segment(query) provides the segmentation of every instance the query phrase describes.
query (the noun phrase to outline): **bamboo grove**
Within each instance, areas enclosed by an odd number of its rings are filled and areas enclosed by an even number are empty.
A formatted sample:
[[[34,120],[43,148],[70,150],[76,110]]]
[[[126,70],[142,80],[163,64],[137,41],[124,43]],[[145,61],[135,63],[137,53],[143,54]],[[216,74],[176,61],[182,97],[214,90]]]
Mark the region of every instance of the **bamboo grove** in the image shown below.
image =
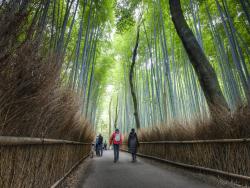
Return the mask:
[[[109,18],[110,10],[112,6],[109,1],[81,0],[47,0],[43,1],[1,1],[0,11],[11,11],[20,13],[21,11],[29,16],[22,27],[22,33],[20,34],[19,41],[14,41],[20,44],[28,40],[35,41],[39,44],[39,51],[44,54],[56,54],[60,60],[56,61],[61,71],[60,78],[62,85],[76,92],[79,97],[82,104],[81,112],[84,117],[88,117],[89,122],[94,123],[97,100],[101,87],[98,86],[102,83],[101,74],[105,74],[107,68],[104,64],[101,66],[96,63],[101,50],[97,47],[102,39],[104,42],[106,37],[104,31],[110,21]]]
[[[120,125],[124,132],[128,132],[132,127],[136,127],[136,123],[134,119],[134,103],[130,92],[129,75],[133,62],[133,50],[138,45],[136,35],[139,26],[140,30],[139,44],[134,71],[133,82],[136,94],[138,111],[140,122],[140,128],[150,127],[163,124],[167,125],[176,120],[183,123],[191,122],[197,120],[206,120],[210,118],[211,114],[207,101],[197,75],[185,49],[176,31],[170,11],[170,5],[171,1],[161,1],[157,0],[153,1],[121,1],[116,4],[116,12],[120,16],[117,20],[118,32],[116,48],[115,54],[117,58],[122,64],[123,76],[119,79],[124,82],[119,86],[120,90],[117,95],[119,100],[114,106],[118,104],[118,113],[115,111],[109,115],[114,119],[118,115],[118,123],[113,123],[111,118],[111,124]],[[184,17],[195,36],[197,42],[215,71],[219,86],[226,101],[226,105],[231,113],[244,106],[249,104],[249,23],[249,1],[206,0],[202,1],[189,0],[181,2]],[[127,12],[133,12],[128,19]],[[122,15],[127,21],[122,20]],[[121,42],[126,43],[121,46]]]
[[[121,128],[122,132],[128,132],[130,128],[137,127],[134,114],[138,115],[137,128],[145,128],[168,123],[177,120],[182,123],[209,119],[211,112],[205,87],[201,83],[201,79],[205,80],[193,66],[192,59],[176,28],[174,15],[171,11],[171,0],[74,0],[14,1],[0,1],[0,11],[14,11],[19,10],[28,13],[27,20],[22,27],[22,31],[15,45],[17,46],[27,40],[33,40],[39,44],[39,52],[46,54],[57,54],[58,61],[54,61],[60,66],[60,81],[63,86],[77,93],[81,104],[81,115],[87,118],[95,128],[104,123],[110,133],[115,126]],[[227,110],[232,113],[242,107],[250,104],[250,80],[249,75],[250,63],[250,51],[249,47],[250,41],[250,0],[181,0],[180,3],[185,20],[195,37],[201,51],[214,72],[213,79],[217,80],[222,99],[225,99]],[[111,84],[114,89],[107,93],[107,89]],[[106,113],[108,118],[101,117]]]

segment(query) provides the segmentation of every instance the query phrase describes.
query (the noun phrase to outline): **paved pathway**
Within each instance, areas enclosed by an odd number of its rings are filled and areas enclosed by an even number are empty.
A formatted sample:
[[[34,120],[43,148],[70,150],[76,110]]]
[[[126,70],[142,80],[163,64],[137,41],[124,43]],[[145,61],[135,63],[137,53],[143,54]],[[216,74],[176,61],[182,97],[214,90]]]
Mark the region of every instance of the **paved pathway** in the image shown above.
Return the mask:
[[[163,167],[165,164],[158,163],[158,166],[142,159],[138,159],[137,163],[132,163],[130,155],[124,152],[120,152],[120,159],[117,163],[113,163],[113,151],[105,151],[103,157],[94,157],[90,162],[85,172],[86,172],[81,179],[82,179],[80,187],[93,188],[204,188],[221,187],[214,184],[208,183],[199,177],[195,174],[185,170],[173,168],[174,167],[166,168]]]

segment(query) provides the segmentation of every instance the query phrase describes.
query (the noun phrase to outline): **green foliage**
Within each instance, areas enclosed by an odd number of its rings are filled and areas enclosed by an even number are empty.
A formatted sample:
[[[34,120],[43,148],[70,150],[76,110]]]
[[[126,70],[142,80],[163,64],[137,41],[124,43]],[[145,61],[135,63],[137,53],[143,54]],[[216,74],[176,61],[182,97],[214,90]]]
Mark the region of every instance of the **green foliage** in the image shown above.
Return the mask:
[[[140,2],[139,0],[115,0],[115,7],[116,25],[116,30],[118,33],[122,33],[128,30],[133,26],[135,25],[135,17],[134,19],[135,10]]]
[[[187,55],[173,25],[170,14],[168,1],[162,0],[90,0],[86,1],[79,0],[79,4],[74,17],[77,0],[75,0],[70,10],[68,19],[65,28],[63,26],[68,1],[58,0],[50,3],[43,31],[39,33],[36,29],[32,36],[42,35],[41,51],[46,52],[52,50],[57,52],[58,43],[63,38],[63,62],[61,66],[61,77],[64,85],[75,89],[83,99],[87,114],[91,117],[96,114],[95,110],[101,106],[103,111],[108,110],[103,101],[107,97],[113,98],[118,96],[119,112],[118,124],[133,126],[135,122],[123,120],[132,116],[133,110],[129,92],[128,79],[129,68],[131,61],[138,23],[138,17],[141,17],[139,48],[136,63],[134,81],[139,101],[140,112],[144,126],[159,123],[173,118],[171,102],[178,109],[177,117],[185,120],[192,119],[194,115],[207,117],[206,103],[195,74],[189,64]],[[182,9],[189,26],[201,44],[205,53],[216,72],[224,94],[232,107],[236,105],[232,96],[238,96],[243,101],[247,100],[243,88],[241,76],[232,55],[234,46],[229,42],[233,40],[236,46],[235,51],[239,57],[239,63],[242,67],[245,61],[245,68],[242,73],[244,77],[250,70],[250,26],[240,1],[230,0],[218,0],[223,15],[227,16],[224,24],[215,0],[181,0]],[[34,25],[38,26],[45,6],[43,1],[43,5],[38,9],[39,3],[30,4],[30,14],[23,29],[28,31],[37,10],[39,15]],[[25,30],[18,39],[23,42],[26,38]],[[112,85],[114,89],[107,95],[107,85]],[[226,32],[225,27],[229,30],[230,36]],[[66,29],[61,38],[62,30]],[[170,96],[173,91],[174,98]],[[207,15],[210,11],[211,18]],[[102,112],[97,115],[101,116]]]

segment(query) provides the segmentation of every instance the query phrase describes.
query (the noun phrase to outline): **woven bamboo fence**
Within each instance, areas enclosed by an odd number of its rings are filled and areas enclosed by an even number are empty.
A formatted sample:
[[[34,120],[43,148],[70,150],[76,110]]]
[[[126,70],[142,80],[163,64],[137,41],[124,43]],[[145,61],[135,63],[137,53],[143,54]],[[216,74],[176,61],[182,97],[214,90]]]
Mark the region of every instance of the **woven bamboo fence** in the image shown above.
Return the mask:
[[[59,186],[61,181],[69,172],[74,167],[88,155],[90,151],[91,147],[91,143],[84,143],[72,141],[51,139],[36,138],[20,137],[16,137],[0,136],[0,188],[6,188],[13,187],[17,188],[26,187],[24,188],[42,187]]]
[[[162,141],[144,142],[140,142],[140,146],[138,149],[138,154],[145,157],[156,159],[170,163],[180,166],[207,172],[216,174],[217,175],[227,176],[231,179],[241,180],[245,183],[246,182],[250,183],[250,139],[249,138],[245,139],[231,139],[209,140],[181,141]],[[128,149],[126,143],[122,147],[123,151]]]

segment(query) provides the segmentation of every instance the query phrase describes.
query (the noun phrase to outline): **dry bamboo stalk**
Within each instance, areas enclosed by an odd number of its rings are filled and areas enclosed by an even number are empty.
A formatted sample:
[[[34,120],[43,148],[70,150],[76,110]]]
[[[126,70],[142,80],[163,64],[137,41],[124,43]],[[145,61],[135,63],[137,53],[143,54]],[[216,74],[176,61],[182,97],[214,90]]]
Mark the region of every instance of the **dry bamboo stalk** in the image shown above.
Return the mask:
[[[85,143],[73,141],[65,140],[54,139],[42,138],[25,137],[21,137],[5,136],[0,136],[0,145],[32,145],[49,144],[72,144],[85,145],[89,145],[92,143]]]
[[[203,143],[235,143],[250,142],[250,138],[244,138],[240,139],[223,139],[207,140],[198,140],[182,141],[159,141],[143,142],[138,142],[141,144],[194,144],[198,143],[196,144]]]

